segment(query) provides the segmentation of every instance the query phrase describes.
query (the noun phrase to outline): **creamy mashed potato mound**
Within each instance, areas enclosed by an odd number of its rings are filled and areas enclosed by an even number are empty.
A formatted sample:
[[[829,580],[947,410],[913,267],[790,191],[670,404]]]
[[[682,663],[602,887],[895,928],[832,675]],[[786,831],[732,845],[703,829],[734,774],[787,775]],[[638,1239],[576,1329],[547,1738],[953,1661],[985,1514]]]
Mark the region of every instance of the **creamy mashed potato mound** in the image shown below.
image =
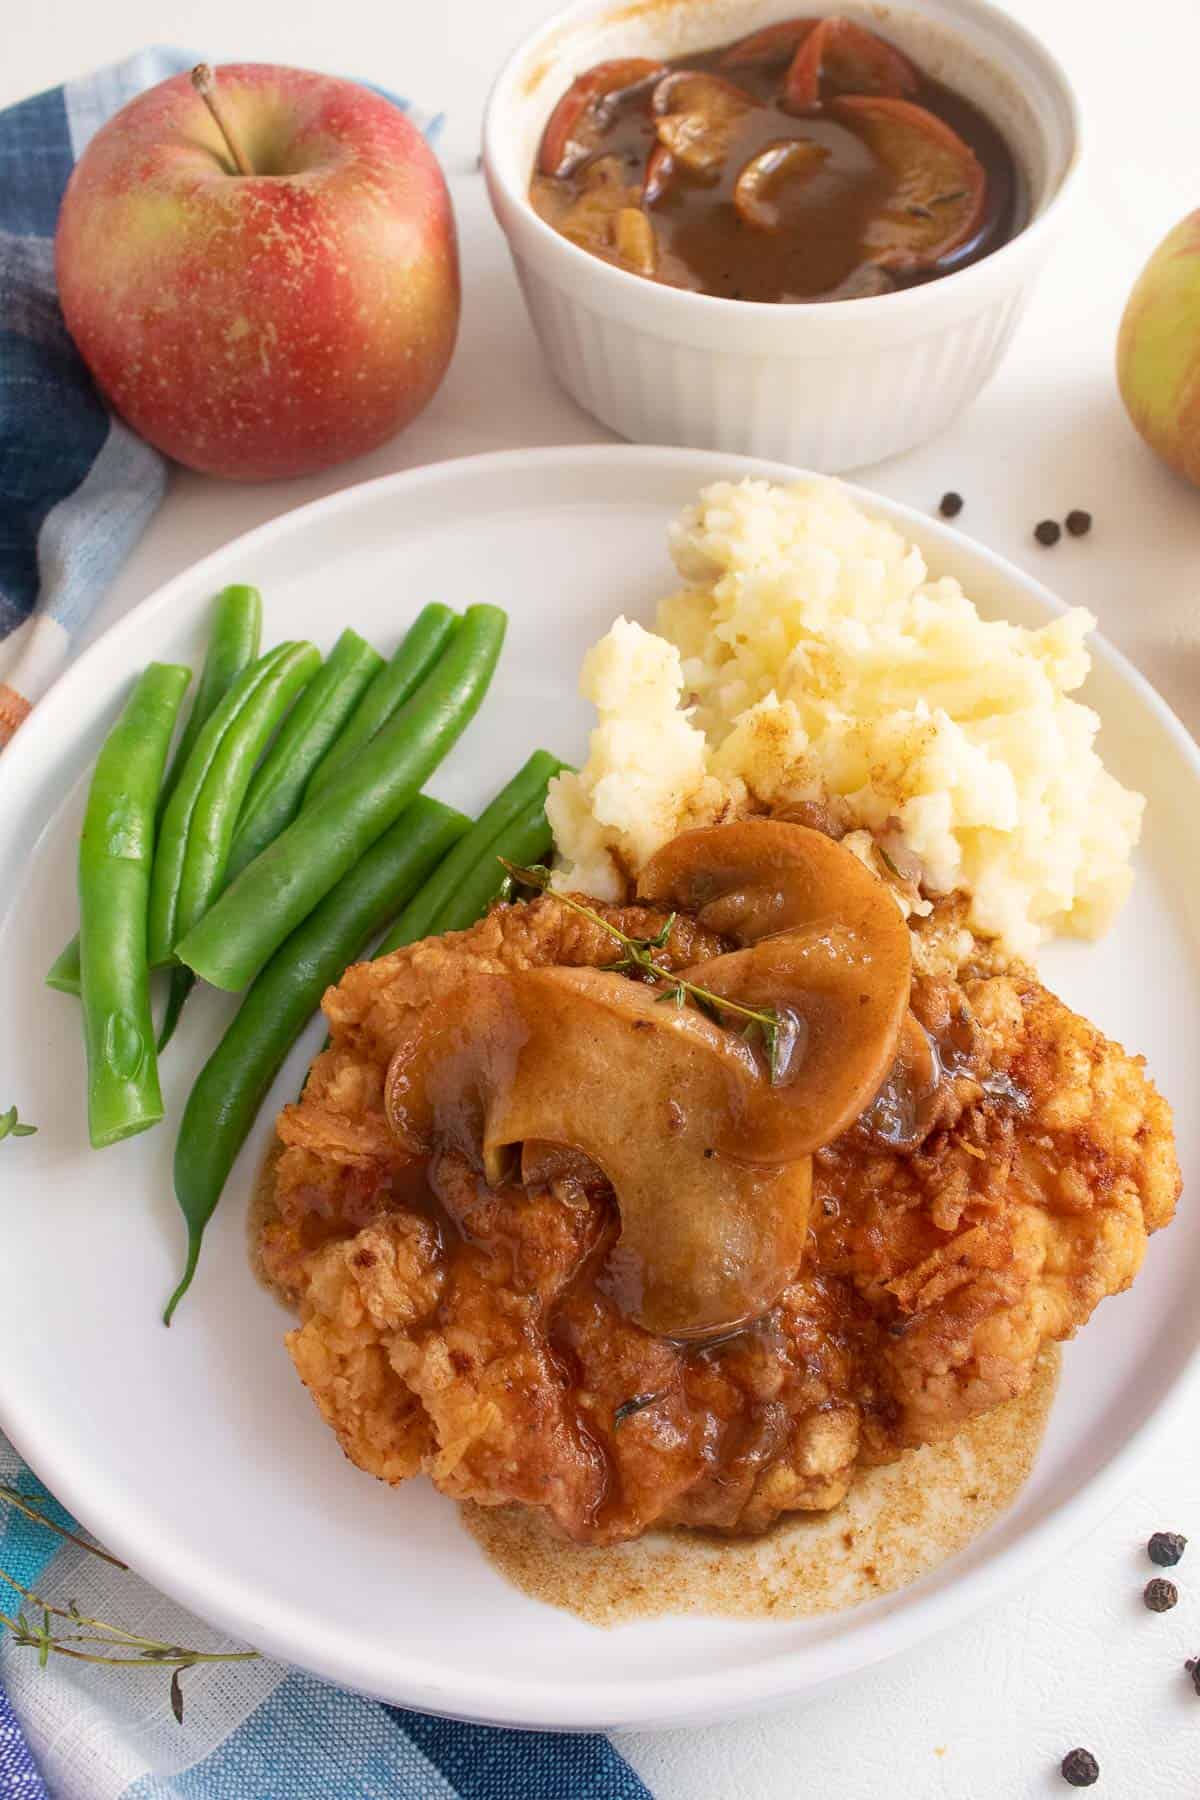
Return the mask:
[[[555,781],[547,808],[563,863],[557,881],[614,900],[653,852],[680,830],[730,816],[839,796],[857,830],[850,842],[868,861],[878,857],[876,833],[907,847],[920,861],[924,896],[966,891],[971,927],[1025,957],[1057,931],[1094,937],[1104,930],[1127,895],[1144,802],[1106,772],[1094,746],[1100,720],[1071,696],[1091,667],[1085,637],[1096,621],[1079,607],[1035,631],[982,617],[953,578],[930,579],[921,553],[888,524],[867,517],[835,481],[780,486],[749,480],[710,485],[672,527],[669,545],[684,586],[661,603],[654,634],[622,617],[584,659],[580,690],[599,713],[585,766]]]

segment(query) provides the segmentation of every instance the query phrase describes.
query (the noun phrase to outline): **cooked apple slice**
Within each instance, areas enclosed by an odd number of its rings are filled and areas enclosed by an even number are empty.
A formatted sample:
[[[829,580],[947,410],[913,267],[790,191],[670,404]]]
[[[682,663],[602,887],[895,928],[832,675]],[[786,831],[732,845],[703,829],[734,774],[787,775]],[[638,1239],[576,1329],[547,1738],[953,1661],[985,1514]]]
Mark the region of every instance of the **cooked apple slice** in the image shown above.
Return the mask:
[[[907,271],[930,267],[967,241],[977,229],[986,203],[987,175],[970,148],[942,119],[911,102],[889,98],[846,96],[830,101],[829,113],[857,134],[889,173],[895,186],[887,205],[869,221],[862,239],[863,258],[890,270]]]
[[[662,75],[664,65],[651,59],[631,58],[601,62],[576,78],[555,107],[542,136],[537,165],[541,174],[554,176],[564,174],[596,148],[606,123],[606,110],[634,98]]]
[[[664,144],[656,142],[647,160],[642,189],[642,205],[653,206],[668,189],[675,167],[674,160]]]
[[[635,272],[647,276],[653,275],[657,265],[657,248],[653,229],[644,212],[636,206],[626,206],[617,211],[614,227],[615,250],[620,260]]]
[[[793,18],[765,28],[737,41],[728,48],[722,57],[720,67],[769,66],[783,62],[794,56],[796,50],[821,21],[813,18]]]
[[[753,98],[732,83],[710,74],[684,70],[666,76],[655,86],[652,103],[658,138],[669,154],[694,172],[715,177],[725,161],[742,121],[757,105]]]
[[[612,257],[617,251],[617,220],[622,211],[636,206],[639,191],[626,181],[624,165],[618,156],[599,156],[586,165],[578,176],[581,192],[557,222],[557,229],[573,243],[596,254]]]
[[[776,140],[766,146],[745,164],[738,176],[734,190],[734,205],[743,222],[757,229],[776,232],[780,227],[784,217],[780,202],[780,190],[800,187],[816,174],[831,154],[828,148],[808,139]]]
[[[595,967],[469,968],[438,1004],[402,1008],[384,1086],[384,1107],[391,1134],[414,1156],[451,1146],[473,1157],[493,1186],[510,1178],[515,1147],[559,1145],[594,1163],[614,1188],[622,1229],[607,1271],[623,1309],[650,1331],[673,1336],[701,1335],[740,1323],[769,1308],[803,1261],[811,1193],[811,1153],[839,1134],[871,1102],[893,1067],[909,997],[910,947],[907,926],[887,887],[843,846],[801,826],[749,821],[686,833],[651,858],[638,885],[642,896],[686,909],[741,948],[705,962],[686,976],[713,996],[712,1017],[693,1005],[665,1006],[663,990]],[[772,1009],[786,1048],[769,1055],[742,1030],[745,1008]],[[540,1147],[526,1159],[531,1174],[547,1157]]]
[[[787,74],[784,97],[789,106],[804,110],[837,95],[885,95],[899,98],[915,94],[919,84],[916,68],[899,51],[868,30],[843,18],[822,19],[800,44]]]
[[[941,1072],[931,1039],[910,1010],[905,1019],[894,1063],[884,1083],[862,1116],[862,1122],[873,1135],[895,1148],[914,1149],[922,1137],[922,1112],[936,1093],[941,1079]]]
[[[640,899],[694,913],[702,924],[744,947],[684,973],[712,993],[756,1009],[773,1006],[791,1027],[793,1051],[781,1079],[765,1090],[745,1091],[733,1137],[713,1137],[717,1146],[757,1164],[784,1160],[814,1151],[847,1129],[877,1093],[894,1059],[909,999],[911,952],[908,928],[888,888],[845,846],[800,825],[751,820],[683,833],[660,850],[644,868],[637,884]]]
[[[580,1151],[611,1181],[621,1216],[621,1236],[610,1258],[609,1278],[619,1305],[647,1329],[664,1336],[691,1337],[725,1329],[762,1314],[800,1267],[806,1246],[811,1190],[810,1157],[771,1166],[750,1165],[715,1146],[741,1091],[767,1087],[738,1038],[687,1007],[681,1011],[656,1004],[658,994],[598,970],[553,968],[524,972],[510,981],[524,1030],[512,1079],[487,1082],[483,1136],[484,1164],[518,1142],[548,1141]]]
[[[798,1270],[805,1252],[811,1195],[811,1158],[757,1167],[719,1147],[735,1132],[744,1102],[754,1096],[769,1105],[769,1081],[744,1040],[694,1009],[662,1006],[659,993],[602,969],[550,967],[497,973],[471,971],[436,1007],[412,1007],[402,1018],[383,1092],[386,1117],[396,1139],[415,1154],[448,1146],[471,1155],[493,1186],[510,1180],[516,1146],[536,1146],[521,1158],[522,1172],[532,1179],[554,1178],[553,1145],[568,1154],[558,1164],[579,1179],[591,1164],[613,1186],[622,1230],[607,1271],[620,1308],[653,1333],[684,1338],[726,1329],[763,1313]]]

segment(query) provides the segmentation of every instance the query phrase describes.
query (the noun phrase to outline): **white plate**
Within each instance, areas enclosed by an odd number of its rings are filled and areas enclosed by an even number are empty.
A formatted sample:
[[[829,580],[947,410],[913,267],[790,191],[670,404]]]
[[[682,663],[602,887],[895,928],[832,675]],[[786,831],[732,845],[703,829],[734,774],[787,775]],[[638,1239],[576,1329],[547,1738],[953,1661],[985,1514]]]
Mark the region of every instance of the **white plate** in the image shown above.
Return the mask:
[[[421,1481],[390,1491],[344,1462],[280,1344],[287,1319],[253,1281],[244,1254],[244,1200],[278,1105],[291,1096],[320,1036],[314,1025],[283,1071],[209,1233],[199,1277],[169,1334],[158,1322],[184,1248],[171,1188],[171,1126],[97,1154],[85,1142],[82,1056],[75,1003],[42,987],[41,976],[74,924],[73,867],[85,772],[138,667],[152,657],[200,659],[210,594],[233,579],[262,586],[266,641],[307,634],[326,647],[347,621],[387,648],[425,600],[498,602],[510,611],[512,631],[493,693],[432,789],[473,811],[536,744],[579,755],[590,720],[574,693],[580,655],[620,610],[643,617],[671,581],[664,530],[675,510],[715,475],[787,471],[708,453],[612,447],[487,456],[375,481],[284,517],[215,554],[148,600],[82,658],[35,710],[0,764],[0,1104],[16,1101],[39,1135],[0,1147],[3,1292],[0,1423],[47,1483],[102,1540],[173,1597],[266,1651],[393,1702],[494,1722],[571,1728],[710,1720],[763,1706],[894,1652],[992,1598],[1098,1519],[1197,1360],[1200,1229],[1191,1208],[1154,1244],[1133,1295],[1106,1303],[1065,1362],[1063,1382],[1036,1471],[1012,1510],[969,1549],[912,1587],[842,1615],[787,1622],[665,1619],[602,1632],[511,1590],[460,1526],[454,1506]],[[1151,797],[1133,900],[1101,946],[1056,948],[1044,961],[1049,983],[1128,1046],[1142,1050],[1176,1110],[1184,1172],[1198,1167],[1195,1094],[1200,1086],[1200,873],[1195,852],[1200,756],[1181,726],[1128,665],[1099,642],[1088,695],[1105,720],[1101,746],[1113,772]],[[925,547],[934,570],[956,574],[985,610],[1035,625],[1057,608],[1046,590],[962,537],[891,502],[859,496]],[[163,1068],[172,1117],[231,1003],[210,991],[196,998]]]

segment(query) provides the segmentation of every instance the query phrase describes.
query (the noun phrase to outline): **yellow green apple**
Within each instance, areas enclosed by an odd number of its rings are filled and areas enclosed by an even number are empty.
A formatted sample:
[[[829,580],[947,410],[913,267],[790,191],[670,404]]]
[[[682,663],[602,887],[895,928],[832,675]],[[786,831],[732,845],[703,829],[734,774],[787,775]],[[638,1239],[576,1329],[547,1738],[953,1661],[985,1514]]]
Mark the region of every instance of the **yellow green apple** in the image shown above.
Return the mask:
[[[1136,429],[1168,465],[1196,485],[1200,485],[1200,211],[1195,211],[1175,226],[1152,255],[1130,294],[1120,327],[1117,352],[1117,372],[1121,395]]]

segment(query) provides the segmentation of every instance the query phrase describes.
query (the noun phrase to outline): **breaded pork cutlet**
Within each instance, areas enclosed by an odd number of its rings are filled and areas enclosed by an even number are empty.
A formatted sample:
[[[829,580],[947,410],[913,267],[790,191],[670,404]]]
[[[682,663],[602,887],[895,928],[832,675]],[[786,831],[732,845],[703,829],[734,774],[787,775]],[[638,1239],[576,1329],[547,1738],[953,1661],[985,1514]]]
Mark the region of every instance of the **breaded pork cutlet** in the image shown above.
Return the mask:
[[[302,1099],[280,1116],[275,1213],[262,1232],[263,1267],[301,1314],[287,1341],[298,1371],[352,1462],[391,1483],[424,1473],[453,1498],[537,1507],[580,1543],[615,1542],[668,1523],[754,1533],[787,1511],[832,1508],[860,1467],[938,1439],[1027,1388],[1042,1344],[1072,1337],[1101,1299],[1130,1285],[1152,1233],[1170,1220],[1180,1185],[1168,1107],[1133,1058],[1022,971],[914,979],[910,1008],[941,1059],[936,1100],[917,1118],[882,1098],[814,1159],[809,1246],[799,1271],[760,1319],[715,1341],[683,1342],[648,1332],[628,1315],[608,1274],[621,1223],[607,1179],[585,1158],[530,1145],[512,1180],[489,1186],[468,1145],[414,1158],[388,1126],[384,1080],[399,1036],[454,1003],[464,971],[611,965],[611,937],[549,896],[496,909],[479,927],[352,968],[325,1000],[332,1044],[316,1061]],[[727,946],[692,918],[677,917],[658,955],[666,967],[694,972]],[[649,908],[597,909],[633,936],[655,938],[668,918]]]

